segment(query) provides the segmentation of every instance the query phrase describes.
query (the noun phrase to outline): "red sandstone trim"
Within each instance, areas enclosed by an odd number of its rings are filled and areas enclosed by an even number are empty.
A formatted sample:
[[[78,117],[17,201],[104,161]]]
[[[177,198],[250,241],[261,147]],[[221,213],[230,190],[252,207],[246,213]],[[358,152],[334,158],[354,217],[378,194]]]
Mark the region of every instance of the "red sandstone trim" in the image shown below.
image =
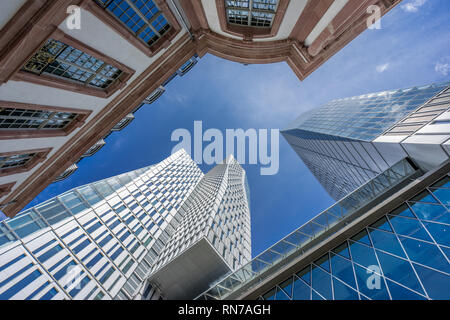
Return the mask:
[[[13,187],[16,183],[17,182],[13,182],[9,183],[0,185],[0,198],[6,195],[11,191]]]
[[[32,57],[37,50],[49,39],[55,39],[80,50],[109,64],[116,67],[122,71],[122,73],[107,89],[101,89],[89,86],[69,80],[58,78],[45,74],[37,75],[32,73],[19,70],[11,79],[15,81],[24,81],[65,90],[71,91],[83,94],[91,95],[103,98],[107,98],[116,92],[117,90],[122,89],[126,86],[126,83],[135,72],[134,70],[112,58],[107,56],[93,48],[66,34],[59,29],[55,29],[48,38],[43,41],[29,56],[27,60]]]
[[[308,36],[332,4],[334,0],[309,0],[305,7],[297,22],[291,32],[290,37],[297,40],[302,43],[303,43]]]
[[[156,4],[169,23],[171,27],[159,40],[150,46],[149,46],[142,41],[138,39],[136,35],[112,15],[96,4],[91,0],[84,0],[81,6],[90,12],[107,25],[113,29],[125,39],[148,56],[151,57],[153,56],[163,49],[168,47],[170,43],[177,35],[181,29],[180,25],[165,1],[155,1]]]
[[[201,56],[207,53],[211,53],[230,60],[247,63],[267,63],[281,61],[286,61],[301,80],[311,73],[366,28],[365,23],[366,15],[353,16],[346,21],[339,30],[338,34],[330,40],[316,56],[312,57],[307,53],[307,49],[296,39],[264,42],[264,43],[235,40],[220,36],[208,30],[207,22],[199,0],[180,0],[195,33],[195,41],[187,42],[188,36],[184,35],[124,90],[120,93],[85,126],[79,131],[47,161],[42,171],[33,173],[21,184],[21,188],[17,188],[5,199],[4,203],[12,203],[5,207],[4,212],[9,216],[13,216],[69,166],[74,162],[93,144],[110,131],[113,125],[119,121],[138,105],[143,99],[174,72],[186,60],[195,52]],[[378,0],[384,14],[394,7],[401,0]],[[193,10],[185,10],[186,3],[194,4]],[[175,55],[160,65],[170,55],[176,51]],[[0,68],[3,60],[0,53]],[[0,74],[0,81],[4,75]],[[53,13],[58,16],[58,11]]]

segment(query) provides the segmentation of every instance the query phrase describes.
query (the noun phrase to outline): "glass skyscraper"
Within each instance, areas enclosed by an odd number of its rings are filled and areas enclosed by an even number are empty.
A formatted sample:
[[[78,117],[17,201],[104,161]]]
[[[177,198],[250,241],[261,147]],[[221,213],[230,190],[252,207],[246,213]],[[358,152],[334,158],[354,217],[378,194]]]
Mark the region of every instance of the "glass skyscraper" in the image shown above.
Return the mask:
[[[169,266],[179,269],[180,255],[215,262],[203,267],[204,277],[208,281],[207,275],[218,277],[242,265],[250,259],[250,220],[245,187],[245,171],[231,158],[205,175],[184,151],[180,150],[160,163],[76,188],[25,211],[14,218],[0,222],[0,299],[150,299],[173,298],[170,286],[164,287],[162,277],[150,278]],[[200,282],[193,286],[190,279],[183,278],[184,274],[177,275],[172,268],[171,278],[184,288],[177,297],[192,298],[208,287]]]
[[[281,133],[334,200],[339,200],[395,163],[404,158],[409,157],[426,172],[447,160],[450,153],[448,142],[450,129],[447,121],[450,102],[450,82],[375,93],[348,98],[334,100],[318,108],[301,115]]]
[[[334,300],[429,299],[450,299],[450,158],[450,83],[445,83],[366,95],[332,101],[320,108],[303,114],[282,133],[299,156],[328,192],[337,202],[254,258],[241,268],[217,281],[196,299]]]
[[[450,299],[450,182],[450,161],[424,175],[409,159],[404,159],[312,219],[254,258],[246,265],[218,281],[197,299],[255,299],[278,300],[367,300]]]

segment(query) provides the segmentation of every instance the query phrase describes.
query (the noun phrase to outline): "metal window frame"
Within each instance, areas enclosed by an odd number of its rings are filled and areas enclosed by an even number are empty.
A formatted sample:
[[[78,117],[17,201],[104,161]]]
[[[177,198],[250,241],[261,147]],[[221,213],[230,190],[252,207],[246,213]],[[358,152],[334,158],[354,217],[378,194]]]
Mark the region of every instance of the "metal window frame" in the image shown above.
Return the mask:
[[[279,0],[276,2],[274,11],[263,9],[258,9],[253,7],[254,0],[243,0],[239,2],[244,2],[248,3],[248,7],[230,6],[226,0],[225,3],[225,10],[226,18],[228,23],[233,25],[253,27],[260,28],[271,28],[273,24],[278,8],[279,4]],[[243,24],[232,22],[230,20],[230,11],[238,11],[247,13],[247,24]],[[270,19],[270,23],[268,26],[264,25],[262,26],[253,24],[253,19],[260,20],[260,17],[254,16],[253,13],[260,14],[271,14],[272,18]],[[258,3],[258,1],[255,2]],[[270,5],[272,4],[267,4]]]

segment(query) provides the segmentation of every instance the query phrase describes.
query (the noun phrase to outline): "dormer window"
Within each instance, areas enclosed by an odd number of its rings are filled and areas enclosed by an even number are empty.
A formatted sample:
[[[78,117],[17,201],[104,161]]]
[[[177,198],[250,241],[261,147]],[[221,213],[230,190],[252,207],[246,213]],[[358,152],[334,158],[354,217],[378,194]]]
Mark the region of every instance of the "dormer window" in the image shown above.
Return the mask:
[[[224,32],[238,36],[250,41],[254,38],[268,38],[276,36],[288,6],[291,0],[215,0],[221,28]]]
[[[241,1],[226,1],[225,8],[226,8],[227,22],[230,24],[253,27],[269,28],[272,26],[277,9],[278,4],[278,0],[245,0]]]

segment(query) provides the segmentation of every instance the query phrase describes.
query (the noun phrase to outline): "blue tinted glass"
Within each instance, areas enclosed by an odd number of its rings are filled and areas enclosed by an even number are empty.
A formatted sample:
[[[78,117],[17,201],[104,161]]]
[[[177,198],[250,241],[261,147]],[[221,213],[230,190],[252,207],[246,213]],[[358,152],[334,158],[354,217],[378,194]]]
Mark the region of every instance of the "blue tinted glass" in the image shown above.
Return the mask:
[[[373,249],[364,245],[355,242],[349,241],[350,245],[350,249],[353,261],[362,265],[366,267],[373,265],[378,265]]]
[[[379,229],[387,231],[392,232],[392,230],[386,218],[387,217],[384,217],[382,218],[370,226],[373,228]],[[372,239],[373,241],[373,238]]]
[[[99,245],[102,247],[112,239],[112,236],[108,234],[104,239],[99,242]]]
[[[447,210],[443,206],[439,205],[420,203],[410,203],[411,206],[416,215],[421,219],[441,222],[450,224],[450,215]]]
[[[266,300],[274,300],[275,295],[276,291],[276,288],[275,288],[271,290],[262,297]]]
[[[88,239],[86,239],[78,245],[74,248],[73,247],[73,251],[74,253],[78,253],[82,250],[88,245],[92,242]]]
[[[303,114],[288,127],[292,128],[298,128],[305,130],[355,139],[362,139],[371,141],[402,118],[434,96],[439,91],[422,88],[415,88],[413,89],[402,89],[395,91],[390,91],[371,94],[334,100],[318,108]],[[445,88],[447,84],[437,84],[435,88],[441,90]]]
[[[349,259],[350,259],[350,256],[347,244],[347,242],[345,242],[339,246],[331,251],[333,251],[333,252],[341,255]]]
[[[18,261],[25,257],[25,254],[22,254],[12,260],[8,262],[0,267],[0,272],[12,265]]]
[[[415,216],[414,215],[406,204],[404,204],[389,214],[393,215],[397,215],[409,217],[415,218]]]
[[[326,254],[314,262],[317,266],[318,265],[327,271],[330,272],[330,267],[329,263],[328,254]]]
[[[2,287],[18,276],[23,273],[27,270],[33,266],[34,265],[30,263],[24,267],[7,278],[5,279],[4,280],[2,276],[3,281],[1,282],[0,283],[0,287]]]
[[[374,247],[402,257],[406,257],[395,235],[394,234],[378,230],[373,230],[373,228],[370,232],[370,236],[372,240]]]
[[[411,260],[431,267],[442,271],[450,273],[450,266],[446,259],[439,249],[433,244],[426,243],[421,241],[411,239],[399,236],[400,240],[408,255]]]
[[[278,288],[277,287],[277,291],[275,296],[275,300],[290,300],[290,299],[287,295],[282,289]]]
[[[26,225],[15,230],[14,230],[17,235],[21,238],[23,238],[43,228],[37,222],[33,222]]]
[[[278,286],[290,297],[292,297],[292,295],[293,279],[291,276],[291,278],[287,280]]]
[[[432,241],[428,235],[418,220],[396,216],[394,217],[389,217],[389,218],[392,225],[396,232],[396,233],[428,241]]]
[[[80,282],[79,280],[79,285],[75,286],[69,293],[72,297],[75,297],[86,285],[86,284],[90,282],[90,281],[89,277],[85,276]]]
[[[450,188],[450,177],[447,176],[445,177],[436,183],[431,187],[435,188]]]
[[[426,300],[426,298],[408,289],[393,282],[388,279],[386,279],[392,299],[395,300]]]
[[[62,246],[58,244],[54,247],[50,249],[46,252],[38,257],[38,260],[42,263],[46,261],[47,260],[52,257],[60,251],[63,250]]]
[[[51,289],[44,295],[39,299],[41,300],[49,300],[57,294],[59,292],[54,288]]]
[[[87,233],[90,234],[91,234],[100,227],[103,225],[99,222],[96,222],[96,223],[87,229]]]
[[[313,265],[312,270],[312,287],[326,299],[328,300],[332,299],[331,284],[331,276],[320,268]]]
[[[438,223],[424,222],[425,227],[430,233],[436,242],[439,244],[445,245],[450,247],[450,226],[448,225],[440,224]]]
[[[354,288],[356,288],[356,285],[354,277],[353,268],[351,262],[337,255],[331,254],[331,262],[332,274],[338,278]]]
[[[385,276],[408,287],[420,293],[423,293],[419,282],[409,262],[395,257],[378,251],[377,253],[383,272]]]
[[[96,264],[103,256],[101,253],[98,253],[95,257],[90,260],[86,265],[87,268],[90,268]]]
[[[418,275],[428,294],[431,299],[448,299],[449,295],[448,291],[450,287],[450,276],[441,273],[418,265],[414,263],[414,267]]]
[[[54,240],[53,238],[52,240],[39,247],[33,251],[33,254],[37,254],[38,253],[52,244],[56,242],[55,238]]]
[[[72,266],[76,266],[77,264],[76,265],[75,261],[71,260],[69,263],[60,270],[57,272],[56,272],[54,276],[57,281],[61,280],[61,278],[67,274],[68,268]]]
[[[25,277],[19,281],[11,287],[2,293],[0,295],[0,300],[6,300],[11,298],[16,294],[27,286],[41,275],[41,273],[39,270],[35,270],[30,274]]]
[[[333,282],[334,298],[336,300],[359,300],[358,293],[347,286],[340,281],[333,278]]]
[[[426,190],[409,200],[413,201],[422,202],[437,203],[437,200]]]
[[[29,296],[24,299],[26,300],[30,300],[32,299],[46,287],[51,283],[48,281],[47,281],[38,288],[32,292]]]
[[[311,288],[300,279],[296,278],[294,282],[293,289],[293,300],[310,300],[311,298]]]
[[[97,277],[109,264],[108,260],[107,262],[105,262],[101,268],[97,270],[97,271],[94,276]]]
[[[350,239],[360,242],[368,245],[371,246],[371,244],[366,231],[365,229]]]
[[[450,189],[434,189],[432,192],[444,205],[450,205]]]
[[[124,250],[122,247],[119,247],[111,256],[110,258],[113,260],[117,258]]]
[[[441,246],[440,245],[441,250],[442,250],[449,260],[450,260],[450,248],[445,247]]]
[[[49,272],[53,272],[55,270],[67,260],[71,257],[69,256],[65,256],[65,257],[59,260],[58,262],[48,269]]]
[[[313,289],[312,292],[312,300],[324,300],[324,299],[321,295],[317,294]]]

